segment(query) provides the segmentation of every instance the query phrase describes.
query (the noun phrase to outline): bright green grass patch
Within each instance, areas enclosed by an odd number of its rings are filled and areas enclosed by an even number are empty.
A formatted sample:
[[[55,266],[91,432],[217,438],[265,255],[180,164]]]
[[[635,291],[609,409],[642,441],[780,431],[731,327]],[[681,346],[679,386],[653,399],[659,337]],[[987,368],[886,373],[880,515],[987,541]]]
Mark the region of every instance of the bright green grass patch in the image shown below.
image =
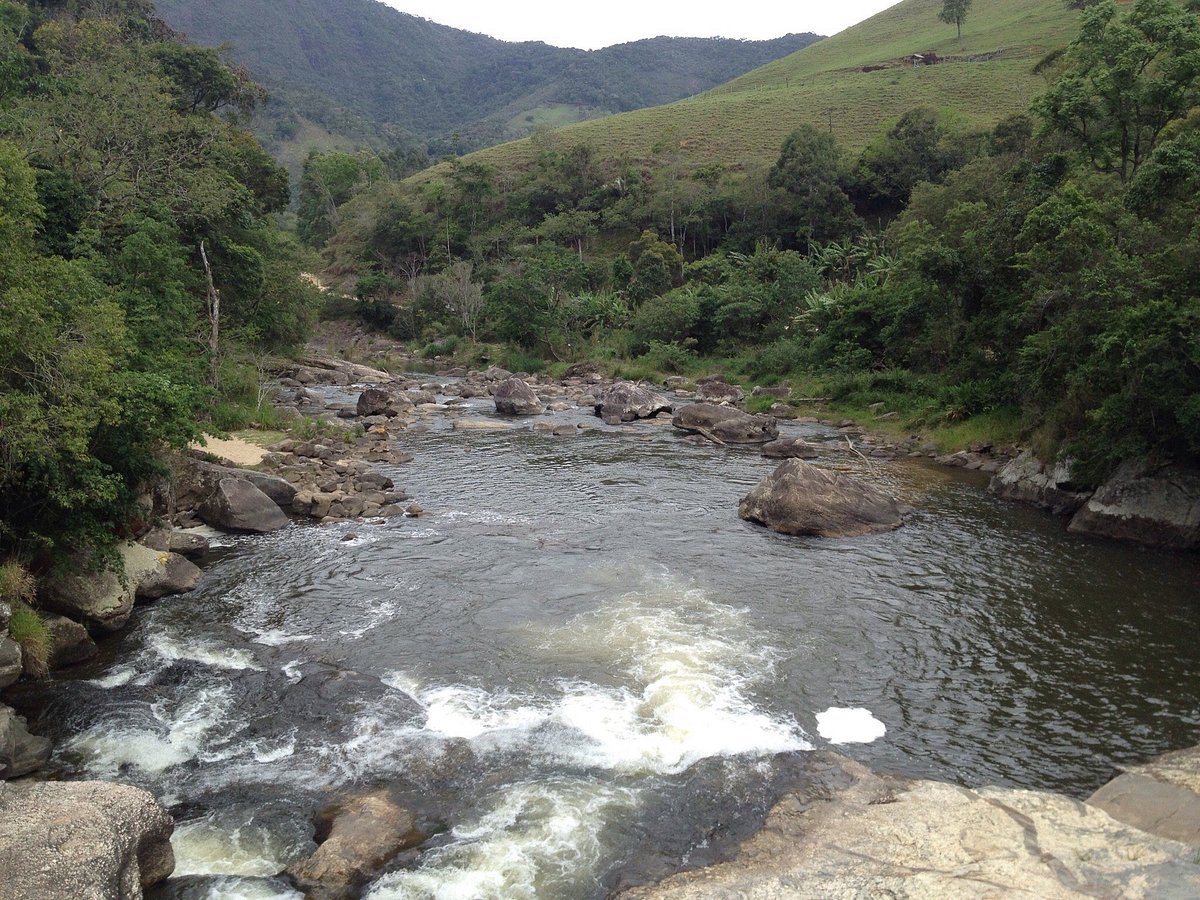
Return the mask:
[[[9,636],[21,647],[24,670],[29,674],[35,676],[42,676],[48,673],[51,650],[51,638],[47,625],[38,612],[24,602],[13,603],[9,625]]]

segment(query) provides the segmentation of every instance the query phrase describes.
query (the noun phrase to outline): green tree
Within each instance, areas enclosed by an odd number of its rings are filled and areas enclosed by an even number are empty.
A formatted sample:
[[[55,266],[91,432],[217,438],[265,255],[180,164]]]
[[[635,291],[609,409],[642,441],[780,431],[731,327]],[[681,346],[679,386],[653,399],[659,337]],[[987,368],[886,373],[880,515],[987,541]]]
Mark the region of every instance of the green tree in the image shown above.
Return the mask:
[[[1084,12],[1079,36],[1070,45],[1063,74],[1033,105],[1049,129],[1065,135],[1078,146],[1098,171],[1116,174],[1123,183],[1129,180],[1154,150],[1168,125],[1200,102],[1200,20],[1171,0],[1139,0],[1127,16],[1120,13],[1114,0],[1104,0]]]
[[[961,40],[961,26],[966,17],[971,6],[973,0],[944,0],[943,7],[937,16],[940,20],[948,24],[956,24],[958,36]]]
[[[814,241],[822,241],[840,237],[855,227],[856,219],[849,199],[839,184],[840,153],[835,138],[806,123],[794,131],[784,140],[779,157],[768,175],[769,183],[788,192],[793,199],[799,224],[795,234],[804,248]]]

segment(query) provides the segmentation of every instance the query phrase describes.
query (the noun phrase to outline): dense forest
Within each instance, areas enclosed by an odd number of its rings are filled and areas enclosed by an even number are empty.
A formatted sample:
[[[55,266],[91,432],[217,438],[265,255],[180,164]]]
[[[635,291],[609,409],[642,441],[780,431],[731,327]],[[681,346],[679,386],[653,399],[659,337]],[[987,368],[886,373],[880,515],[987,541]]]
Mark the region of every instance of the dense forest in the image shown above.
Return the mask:
[[[185,44],[156,16],[147,0],[3,0],[0,4],[0,545],[37,568],[61,551],[109,546],[139,514],[135,501],[144,481],[161,471],[161,450],[186,445],[205,421],[228,427],[254,416],[259,405],[257,361],[263,353],[302,342],[315,315],[318,293],[298,277],[302,251],[272,218],[289,203],[288,176],[236,122],[264,97],[243,71],[225,65],[215,51]]]
[[[914,430],[969,422],[961,433],[1027,439],[1045,456],[1070,453],[1082,478],[1094,483],[1124,458],[1147,454],[1195,459],[1200,453],[1200,30],[1195,10],[1172,0],[1141,0],[1130,6],[1099,0],[1087,3],[1075,41],[1029,64],[1047,76],[1049,87],[1027,110],[986,132],[964,132],[935,108],[904,112],[858,155],[845,155],[825,128],[807,124],[789,136],[772,167],[756,172],[718,163],[687,171],[679,161],[680,136],[665,133],[653,159],[601,158],[592,147],[542,135],[532,167],[502,171],[467,157],[407,181],[393,181],[371,154],[314,154],[305,167],[300,199],[300,236],[323,248],[329,272],[356,286],[358,317],[437,352],[482,353],[474,339],[518,347],[507,359],[526,371],[587,358],[612,360],[627,373],[696,372],[716,366],[749,381],[783,379],[848,406],[885,402]]]

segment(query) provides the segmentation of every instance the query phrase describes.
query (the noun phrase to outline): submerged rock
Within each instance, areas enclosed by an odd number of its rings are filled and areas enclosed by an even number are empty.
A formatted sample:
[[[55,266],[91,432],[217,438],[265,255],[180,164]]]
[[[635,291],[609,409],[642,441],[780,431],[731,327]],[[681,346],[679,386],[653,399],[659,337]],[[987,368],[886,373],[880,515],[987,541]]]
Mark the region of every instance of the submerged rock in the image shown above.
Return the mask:
[[[627,381],[619,381],[598,394],[594,408],[595,414],[607,424],[618,424],[653,417],[660,412],[670,412],[673,408],[671,403],[663,396],[642,385]]]
[[[762,453],[764,457],[785,459],[789,458],[810,459],[818,458],[819,453],[817,448],[800,438],[776,439],[762,446]]]
[[[785,534],[827,537],[850,537],[893,530],[903,523],[900,508],[894,499],[847,475],[822,469],[797,459],[788,459],[741,500],[738,511],[740,517]]]
[[[149,792],[129,786],[99,782],[45,782],[0,785],[0,898],[37,898],[41,900],[79,900],[83,898],[141,898],[143,889],[167,879],[175,867],[170,838],[174,822]]]
[[[1050,466],[1037,458],[1027,449],[998,471],[989,483],[989,491],[1002,498],[1032,504],[1048,510],[1057,515],[1070,515],[1086,502],[1088,493],[1079,491],[1072,479],[1072,466],[1070,460],[1060,461]]]
[[[807,900],[868,897],[1035,897],[1049,899],[1082,897],[1187,897],[1200,895],[1200,868],[1195,863],[1196,848],[1145,833],[1120,822],[1100,810],[1056,794],[999,788],[968,789],[955,785],[877,775],[855,762],[824,753],[839,762],[852,780],[848,788],[818,795],[792,794],[774,806],[763,829],[744,843],[730,861],[672,876],[661,883],[624,892],[623,900],[707,900],[718,897],[753,897],[762,900]]]
[[[685,406],[675,413],[671,423],[677,428],[695,432],[717,443],[730,444],[765,444],[776,440],[779,434],[777,422],[773,417],[765,415],[752,415],[731,407],[705,403],[696,403]]]
[[[17,778],[42,768],[48,760],[51,752],[51,743],[47,738],[30,734],[27,728],[26,720],[9,707],[0,704],[0,779]],[[0,818],[3,818],[3,794],[0,792]],[[4,887],[0,885],[0,896]]]
[[[358,896],[359,889],[383,870],[384,866],[404,850],[422,842],[426,837],[418,830],[414,814],[394,801],[385,789],[351,798],[322,812],[318,824],[318,848],[308,859],[291,867],[289,874],[310,900],[346,900]]]
[[[1131,461],[1119,467],[1115,474],[1099,488],[1075,514],[1068,526],[1070,533],[1109,538],[1169,549],[1200,550],[1200,471],[1173,466],[1151,471],[1142,463]]]
[[[516,378],[508,378],[497,385],[493,395],[496,411],[504,415],[539,415],[545,412],[545,408],[535,391],[523,380]]]

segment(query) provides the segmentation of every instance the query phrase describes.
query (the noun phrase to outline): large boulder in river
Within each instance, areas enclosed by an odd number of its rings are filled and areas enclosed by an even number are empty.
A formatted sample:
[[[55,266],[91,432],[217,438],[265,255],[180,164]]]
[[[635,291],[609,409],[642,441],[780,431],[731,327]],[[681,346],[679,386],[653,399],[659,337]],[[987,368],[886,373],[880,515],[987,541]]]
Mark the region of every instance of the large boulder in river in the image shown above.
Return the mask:
[[[1068,526],[1070,533],[1110,538],[1164,548],[1192,550],[1200,549],[1200,471],[1173,466],[1150,471],[1143,463],[1132,461],[1120,466],[1111,478],[1099,487],[1083,507],[1077,511]]]
[[[49,758],[51,750],[51,743],[47,738],[32,735],[28,732],[25,719],[6,706],[0,704],[0,779],[12,779],[28,774],[41,768]],[[0,800],[0,818],[4,817]],[[4,888],[0,884],[0,897]]]
[[[518,378],[512,377],[497,384],[493,395],[496,411],[505,415],[539,415],[545,412],[545,408],[535,391],[524,381]]]
[[[49,639],[49,656],[47,663],[49,670],[55,670],[64,668],[90,660],[98,654],[98,647],[85,627],[72,619],[59,615],[43,616]]]
[[[150,793],[137,787],[99,782],[38,782],[0,784],[0,900],[31,898],[42,900],[79,900],[83,898],[126,900],[143,897],[143,889],[165,880],[175,868],[170,838],[175,823]]]
[[[673,406],[666,398],[642,385],[627,381],[619,381],[597,395],[595,406],[595,414],[607,424],[616,424],[654,417],[661,412],[670,412]]]
[[[625,900],[710,900],[714,898],[752,897],[758,900],[816,900],[820,898],[1039,898],[1045,900],[1090,897],[1121,898],[1180,898],[1200,896],[1200,866],[1196,866],[1196,848],[1140,831],[1072,798],[1046,792],[989,787],[972,790],[958,785],[877,775],[850,760],[835,757],[845,775],[827,774],[822,789],[791,793],[773,807],[763,829],[735,850],[730,859],[712,866],[681,872],[656,885],[634,888],[617,896]],[[834,756],[818,753],[809,768]]]
[[[198,509],[199,516],[209,525],[226,530],[262,533],[280,529],[288,525],[288,518],[272,499],[248,481],[241,478],[227,477],[221,479],[213,492]]]
[[[894,499],[848,475],[816,467],[798,459],[788,459],[740,501],[738,513],[740,517],[785,534],[827,537],[850,537],[893,530],[903,523],[901,510]]]
[[[989,484],[989,491],[1002,498],[1032,504],[1048,510],[1057,515],[1070,515],[1086,502],[1088,494],[1079,490],[1072,477],[1072,464],[1068,459],[1047,465],[1026,449],[994,475]]]
[[[177,554],[153,550],[140,544],[126,543],[118,548],[124,577],[112,570],[88,571],[80,559],[78,571],[51,576],[44,579],[40,598],[45,608],[104,631],[118,630],[128,622],[136,598],[151,599],[192,590],[199,580],[201,573],[198,567]]]
[[[765,415],[752,415],[731,407],[705,403],[695,403],[684,407],[675,413],[672,422],[675,427],[698,433],[718,443],[727,444],[765,444],[779,438],[778,426],[774,417]]]
[[[359,395],[356,406],[357,416],[366,417],[381,415],[395,417],[398,413],[391,395],[387,391],[377,388],[368,388]]]
[[[362,886],[379,874],[388,863],[404,850],[422,842],[426,837],[419,830],[413,813],[393,800],[385,789],[351,798],[322,812],[318,822],[317,835],[320,846],[309,858],[291,867],[288,873],[310,900],[348,900],[358,896]]]

